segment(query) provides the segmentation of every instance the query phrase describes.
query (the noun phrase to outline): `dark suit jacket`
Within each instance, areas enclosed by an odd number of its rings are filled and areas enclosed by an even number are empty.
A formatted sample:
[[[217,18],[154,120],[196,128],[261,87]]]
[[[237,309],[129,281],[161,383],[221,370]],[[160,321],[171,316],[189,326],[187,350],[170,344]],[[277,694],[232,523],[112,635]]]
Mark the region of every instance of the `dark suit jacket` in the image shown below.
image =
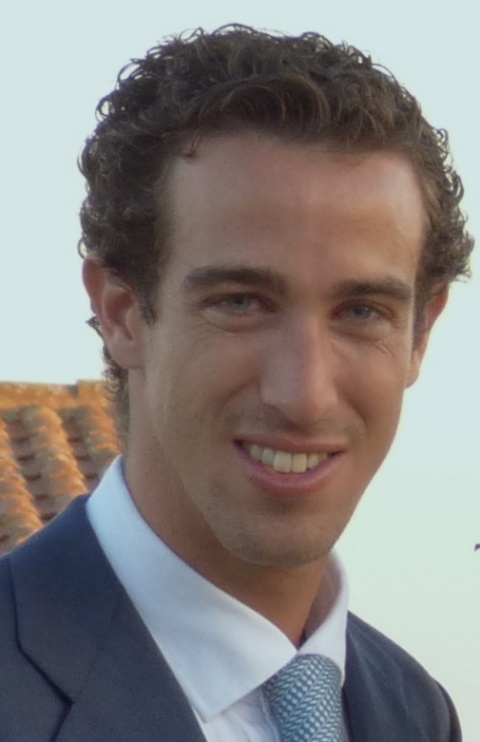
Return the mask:
[[[84,498],[79,498],[49,526],[0,561],[0,742],[200,742],[205,740],[184,695],[103,554],[86,516]],[[349,616],[344,704],[352,742],[458,742],[461,738],[457,717],[446,694],[410,656],[355,616]],[[204,672],[208,683],[208,667]]]

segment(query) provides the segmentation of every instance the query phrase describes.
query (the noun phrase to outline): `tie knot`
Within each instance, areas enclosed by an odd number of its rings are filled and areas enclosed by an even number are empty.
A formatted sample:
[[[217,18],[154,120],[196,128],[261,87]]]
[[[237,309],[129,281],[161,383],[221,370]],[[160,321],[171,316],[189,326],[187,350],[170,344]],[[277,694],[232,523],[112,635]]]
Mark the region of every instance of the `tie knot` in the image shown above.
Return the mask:
[[[298,655],[263,685],[263,690],[281,734],[282,742],[340,742],[343,738],[343,728],[340,683],[340,670],[332,660],[320,655]]]

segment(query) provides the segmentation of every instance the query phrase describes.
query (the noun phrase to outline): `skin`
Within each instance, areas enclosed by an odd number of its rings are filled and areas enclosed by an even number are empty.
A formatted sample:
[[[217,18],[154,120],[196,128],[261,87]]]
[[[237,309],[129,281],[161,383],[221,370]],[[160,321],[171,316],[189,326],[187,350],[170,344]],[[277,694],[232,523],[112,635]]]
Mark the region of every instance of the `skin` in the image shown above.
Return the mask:
[[[426,307],[423,334],[414,337],[414,289],[419,257],[425,237],[426,216],[414,168],[403,155],[388,152],[359,154],[333,152],[324,147],[289,144],[263,136],[248,134],[204,139],[192,159],[179,159],[173,168],[171,187],[173,230],[172,251],[159,290],[156,321],[149,326],[142,320],[134,295],[92,259],[85,262],[84,279],[111,355],[129,372],[131,419],[125,466],[126,479],[139,512],[172,549],[207,578],[271,620],[297,643],[331,551],[390,446],[397,427],[404,390],[416,380],[432,324],[445,304],[445,293],[436,296]],[[281,474],[250,458],[245,446],[252,443],[282,451],[328,453],[327,459],[306,474]]]

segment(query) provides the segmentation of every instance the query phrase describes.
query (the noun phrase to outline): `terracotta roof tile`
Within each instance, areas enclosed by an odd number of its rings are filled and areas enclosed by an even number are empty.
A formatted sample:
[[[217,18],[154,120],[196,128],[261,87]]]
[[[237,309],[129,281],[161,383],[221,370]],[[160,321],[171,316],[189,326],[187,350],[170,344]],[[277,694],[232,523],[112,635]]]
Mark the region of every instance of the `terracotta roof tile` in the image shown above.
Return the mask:
[[[0,553],[4,552],[39,528],[64,508],[69,501],[78,494],[89,491],[95,486],[104,469],[119,451],[119,445],[108,403],[101,382],[79,382],[73,386],[33,384],[0,383]]]

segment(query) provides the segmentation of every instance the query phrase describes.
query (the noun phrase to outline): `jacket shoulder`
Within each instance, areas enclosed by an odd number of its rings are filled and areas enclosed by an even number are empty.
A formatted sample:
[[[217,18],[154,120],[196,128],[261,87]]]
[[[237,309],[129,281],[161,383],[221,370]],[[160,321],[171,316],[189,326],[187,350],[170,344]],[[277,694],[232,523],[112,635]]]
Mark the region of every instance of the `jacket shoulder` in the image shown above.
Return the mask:
[[[65,707],[64,701],[55,689],[27,658],[20,647],[15,599],[11,573],[11,560],[9,555],[0,558],[0,739],[4,742],[31,742],[42,739],[54,739],[57,726],[64,713]]]
[[[83,535],[86,529],[85,498],[79,497],[50,523],[0,559],[0,741],[5,742],[34,742],[53,739],[70,705],[70,700],[56,682],[54,673],[45,672],[45,663],[35,661],[37,656],[48,655],[67,629],[72,634],[72,624],[63,619],[70,612],[63,598],[69,585],[68,564],[71,560],[69,553],[78,551],[79,535]],[[81,580],[81,572],[77,567],[75,572]],[[89,541],[89,552],[94,549]],[[83,562],[76,560],[77,565]]]

